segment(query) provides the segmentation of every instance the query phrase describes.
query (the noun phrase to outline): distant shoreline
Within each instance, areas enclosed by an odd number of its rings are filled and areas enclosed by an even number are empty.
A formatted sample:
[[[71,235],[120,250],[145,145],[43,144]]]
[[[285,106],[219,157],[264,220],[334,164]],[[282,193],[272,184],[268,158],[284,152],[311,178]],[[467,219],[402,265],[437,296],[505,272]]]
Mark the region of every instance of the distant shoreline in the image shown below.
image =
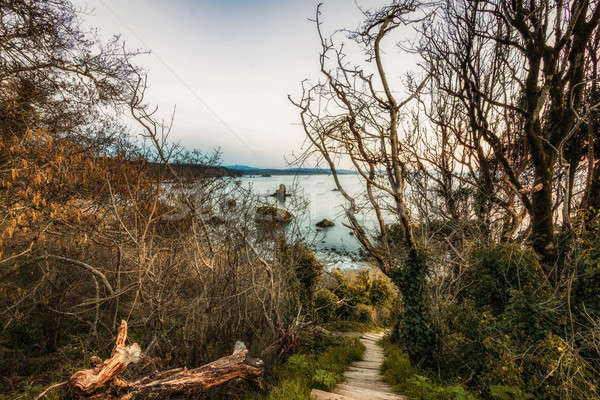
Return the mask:
[[[224,168],[236,174],[243,175],[261,175],[265,176],[280,175],[331,175],[331,169],[315,168],[290,168],[286,169],[264,168],[260,168],[238,165],[234,165],[232,166],[224,166]],[[336,173],[343,175],[357,174],[357,171],[340,169]]]

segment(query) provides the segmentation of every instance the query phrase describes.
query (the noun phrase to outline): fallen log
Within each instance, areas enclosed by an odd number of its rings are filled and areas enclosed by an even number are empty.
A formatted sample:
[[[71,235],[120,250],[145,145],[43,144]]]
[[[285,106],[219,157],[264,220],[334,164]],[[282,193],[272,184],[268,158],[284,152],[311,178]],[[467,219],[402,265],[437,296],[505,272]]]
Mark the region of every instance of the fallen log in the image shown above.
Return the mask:
[[[95,367],[77,372],[71,376],[67,385],[68,390],[76,399],[120,399],[124,400],[132,398],[157,397],[162,398],[173,394],[182,393],[190,394],[198,393],[236,378],[240,378],[255,381],[260,385],[264,369],[264,361],[249,356],[246,346],[241,342],[236,342],[233,354],[218,359],[208,364],[193,369],[177,368],[165,371],[158,371],[134,381],[122,381],[117,376],[124,371],[129,364],[138,362],[143,356],[138,344],[125,345],[127,334],[127,323],[122,321],[111,357],[99,363]]]

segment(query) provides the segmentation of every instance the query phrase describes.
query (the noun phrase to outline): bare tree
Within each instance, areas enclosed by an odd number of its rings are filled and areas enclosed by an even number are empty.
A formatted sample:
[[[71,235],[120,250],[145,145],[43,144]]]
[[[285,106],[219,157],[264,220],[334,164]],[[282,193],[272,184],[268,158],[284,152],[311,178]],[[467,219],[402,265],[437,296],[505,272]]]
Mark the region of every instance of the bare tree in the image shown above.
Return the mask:
[[[530,241],[546,266],[548,274],[556,281],[555,212],[560,202],[565,210],[563,222],[568,223],[576,171],[585,153],[585,143],[591,141],[577,122],[577,110],[585,109],[586,74],[591,73],[590,59],[594,59],[597,50],[593,43],[600,18],[598,2],[578,1],[568,3],[542,0],[530,3],[502,1],[470,2],[445,2],[436,11],[431,23],[423,27],[420,50],[426,61],[426,69],[434,75],[440,91],[461,101],[469,124],[458,135],[469,140],[472,146],[481,139],[491,148],[503,174],[501,181],[492,178],[495,193],[505,193],[493,200],[513,216],[511,232],[523,221],[529,221]],[[566,181],[563,188],[566,198],[557,196],[558,177],[566,173]],[[480,162],[481,181],[487,170]],[[519,205],[512,204],[515,197],[519,199]],[[563,167],[567,164],[572,165],[566,172]],[[529,217],[523,219],[521,209]]]
[[[401,1],[373,12],[366,12],[364,25],[348,35],[367,55],[366,65],[353,67],[348,61],[342,45],[337,45],[333,38],[326,38],[321,29],[319,4],[315,21],[321,45],[320,70],[323,80],[315,84],[302,82],[302,95],[298,100],[289,99],[299,109],[302,125],[311,145],[309,150],[317,153],[325,160],[333,175],[337,188],[344,197],[346,214],[351,228],[360,242],[382,271],[397,283],[404,297],[404,338],[409,344],[408,349],[413,361],[432,365],[435,336],[425,300],[425,277],[427,273],[427,264],[418,247],[405,197],[405,179],[410,161],[401,124],[404,110],[426,83],[427,78],[415,87],[410,87],[412,93],[403,99],[398,99],[384,62],[383,43],[396,30],[421,20],[418,1]],[[365,187],[365,206],[345,188],[337,173],[339,162],[349,162],[360,175]],[[385,217],[385,213],[392,213],[400,224],[405,257],[404,268],[399,268],[399,254],[391,245],[392,237]],[[378,223],[376,236],[369,233],[371,227],[363,226],[356,216],[365,209],[374,213]]]

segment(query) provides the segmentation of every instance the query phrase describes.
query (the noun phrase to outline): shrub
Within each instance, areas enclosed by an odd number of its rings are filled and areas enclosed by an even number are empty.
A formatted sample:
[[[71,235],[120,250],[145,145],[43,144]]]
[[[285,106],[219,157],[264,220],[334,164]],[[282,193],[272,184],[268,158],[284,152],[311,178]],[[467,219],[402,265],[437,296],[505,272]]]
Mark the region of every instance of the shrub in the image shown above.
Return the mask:
[[[319,289],[315,294],[313,302],[314,309],[317,320],[321,322],[327,322],[333,320],[335,317],[336,312],[339,306],[338,305],[339,298],[333,293],[327,289]]]
[[[381,277],[376,277],[371,280],[368,293],[370,304],[374,306],[384,306],[388,305],[392,301],[393,295],[393,289],[391,283],[387,280]]]
[[[516,387],[499,385],[490,385],[490,394],[494,399],[503,400],[527,400],[535,398],[532,394],[523,392],[522,390]]]
[[[376,314],[376,324],[380,326],[387,326],[391,325],[394,321],[394,319],[395,315],[389,307],[384,307],[380,306],[375,308]]]
[[[571,299],[577,314],[584,314],[584,311],[591,316],[599,317],[600,313],[600,280],[600,212],[596,217],[591,220],[587,229],[581,235],[578,253],[575,258],[576,272],[576,278]],[[577,315],[581,318],[585,318],[585,315]]]
[[[290,244],[283,238],[278,239],[277,256],[281,264],[289,267],[293,273],[293,277],[297,285],[299,294],[299,300],[305,307],[309,306],[313,297],[317,281],[323,270],[323,264],[319,261],[311,250],[305,245],[301,243]]]
[[[297,354],[290,357],[285,364],[279,382],[271,392],[268,399],[273,400],[286,399],[309,399],[310,388],[318,388],[329,391],[339,382],[344,379],[342,374],[349,366],[353,362],[361,359],[365,348],[357,338],[328,336],[311,336],[302,345],[302,349],[308,353]]]
[[[477,248],[471,252],[469,259],[469,271],[465,279],[465,283],[468,287],[465,293],[479,308],[489,306],[496,315],[502,314],[509,301],[511,290],[530,292],[549,289],[548,281],[532,249],[524,248],[515,244],[503,243]]]
[[[316,283],[323,269],[323,265],[316,257],[313,252],[304,245],[296,245],[294,249],[296,258],[294,266],[295,275],[300,284],[302,297],[306,301],[310,300],[314,291]]]
[[[394,390],[407,396],[412,399],[427,400],[474,400],[477,398],[460,385],[444,385],[435,383],[429,378],[418,374],[416,369],[412,367],[408,355],[397,345],[384,341],[383,346],[384,348],[385,358],[382,364],[381,371],[384,376],[385,381],[391,385]]]
[[[584,336],[575,331],[575,341],[565,338],[565,333],[572,329],[567,324],[569,312],[565,292],[550,290],[548,282],[531,250],[512,244],[502,244],[480,248],[471,253],[469,259],[471,268],[461,285],[467,288],[455,303],[441,305],[443,345],[440,357],[444,379],[452,380],[468,374],[472,377],[469,384],[483,395],[499,399],[525,399],[529,398],[558,399],[566,398],[579,399],[596,398],[598,394],[593,362],[597,355],[586,357],[583,340],[576,341]],[[581,329],[582,324],[575,324],[573,330]]]
[[[302,378],[291,378],[283,381],[273,388],[268,397],[268,400],[287,400],[291,399],[302,400],[310,400],[310,388],[307,386]]]
[[[376,313],[375,309],[371,306],[364,304],[359,304],[354,307],[351,318],[355,321],[363,323],[374,323],[376,319]]]
[[[412,362],[422,365],[427,368],[432,368],[436,366],[437,350],[439,346],[439,327],[432,317],[429,301],[429,289],[427,279],[429,272],[429,256],[424,248],[413,251],[408,251],[398,263],[398,267],[391,272],[392,281],[398,286],[403,298],[402,319],[398,322],[393,336],[394,340],[401,339],[406,345],[407,351]]]
[[[317,369],[314,373],[312,380],[314,387],[316,387],[327,391],[331,391],[334,387],[336,383],[340,381],[340,375],[334,372],[329,371],[322,369]]]
[[[328,289],[336,296],[337,300],[344,300],[336,306],[335,319],[340,320],[344,319],[372,324],[388,325],[396,315],[395,310],[398,306],[398,300],[394,286],[388,278],[372,271],[363,270],[355,274],[344,275],[339,270],[333,273],[334,282]],[[318,298],[320,304],[326,301],[322,298]],[[321,292],[318,296],[325,296]]]

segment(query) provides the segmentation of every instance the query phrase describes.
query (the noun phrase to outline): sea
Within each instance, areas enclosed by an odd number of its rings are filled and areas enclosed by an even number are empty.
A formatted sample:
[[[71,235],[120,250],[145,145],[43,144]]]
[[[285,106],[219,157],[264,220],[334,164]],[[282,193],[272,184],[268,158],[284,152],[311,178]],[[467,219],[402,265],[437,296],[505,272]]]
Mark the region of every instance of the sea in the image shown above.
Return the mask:
[[[318,258],[330,269],[338,268],[343,269],[359,269],[368,268],[369,264],[365,258],[360,244],[349,227],[345,211],[348,202],[337,189],[332,175],[326,174],[315,175],[273,175],[269,176],[255,175],[245,175],[236,179],[235,184],[251,190],[260,201],[275,207],[286,209],[294,215],[293,222],[301,232],[303,238],[313,250]],[[346,192],[357,199],[359,204],[364,196],[365,188],[360,176],[356,174],[337,175]],[[375,232],[377,222],[374,213],[365,208],[365,211],[359,212],[357,216],[359,221],[367,231],[371,230]],[[272,196],[281,184],[285,185],[288,195],[285,200]],[[334,226],[326,228],[320,228],[315,225],[324,219],[334,222]]]

